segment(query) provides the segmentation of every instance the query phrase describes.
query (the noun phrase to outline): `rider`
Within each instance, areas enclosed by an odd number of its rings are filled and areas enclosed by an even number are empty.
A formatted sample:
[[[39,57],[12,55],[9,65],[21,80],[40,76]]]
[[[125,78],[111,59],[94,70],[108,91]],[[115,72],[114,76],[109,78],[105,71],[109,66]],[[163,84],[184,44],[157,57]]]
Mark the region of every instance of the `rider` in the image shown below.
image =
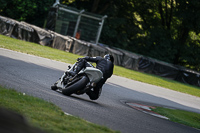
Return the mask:
[[[95,62],[96,64],[96,68],[102,71],[103,75],[103,79],[102,79],[97,83],[96,87],[93,88],[93,90],[87,90],[86,93],[90,98],[91,100],[95,100],[98,99],[101,93],[102,87],[104,83],[105,83],[107,79],[111,77],[113,73],[114,63],[113,65],[114,60],[113,56],[109,54],[107,54],[103,57],[105,58],[99,56],[95,57],[91,57],[87,56],[83,58],[79,58],[78,60],[78,64],[74,72],[75,73],[70,73],[73,75],[79,74],[78,73],[81,69],[86,67],[87,65],[88,67],[88,63],[86,62]]]

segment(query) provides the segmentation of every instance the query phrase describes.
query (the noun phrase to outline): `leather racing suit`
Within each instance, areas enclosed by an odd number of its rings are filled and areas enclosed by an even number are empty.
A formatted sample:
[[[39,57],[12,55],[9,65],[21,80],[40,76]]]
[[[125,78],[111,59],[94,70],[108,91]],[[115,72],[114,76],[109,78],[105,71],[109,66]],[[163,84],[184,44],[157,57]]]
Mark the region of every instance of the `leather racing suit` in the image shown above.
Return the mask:
[[[102,71],[103,75],[103,79],[102,79],[97,83],[96,87],[93,88],[93,90],[90,90],[85,93],[91,98],[89,99],[94,100],[98,99],[101,93],[103,84],[105,83],[107,79],[111,77],[113,73],[114,64],[111,61],[99,56],[95,57],[91,57],[85,56],[87,57],[81,58],[79,59],[78,64],[76,69],[76,73],[77,73],[83,68],[88,66],[88,63],[86,62],[92,62],[96,63],[96,68]]]

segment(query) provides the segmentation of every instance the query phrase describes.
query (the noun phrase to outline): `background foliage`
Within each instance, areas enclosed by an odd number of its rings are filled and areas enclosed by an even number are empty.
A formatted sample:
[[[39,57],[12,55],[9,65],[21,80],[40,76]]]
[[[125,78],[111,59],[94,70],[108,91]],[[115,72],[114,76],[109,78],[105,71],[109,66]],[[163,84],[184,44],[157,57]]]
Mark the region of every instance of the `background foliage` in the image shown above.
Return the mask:
[[[54,0],[18,0],[1,0],[0,9],[0,15],[4,15],[3,16],[12,18],[19,21],[24,21],[42,27],[44,24],[45,19],[48,13],[49,7],[53,5],[54,1]]]
[[[200,33],[200,0],[60,0],[60,3],[71,6],[101,15],[109,15],[105,22],[101,36],[100,41],[101,42],[108,45],[117,47],[164,61],[178,65],[180,65],[199,71],[200,69]],[[0,14],[12,18],[25,21],[42,27],[44,23],[44,19],[47,18],[48,9],[56,1],[50,0],[45,0],[41,1],[33,0],[2,0],[0,7]]]

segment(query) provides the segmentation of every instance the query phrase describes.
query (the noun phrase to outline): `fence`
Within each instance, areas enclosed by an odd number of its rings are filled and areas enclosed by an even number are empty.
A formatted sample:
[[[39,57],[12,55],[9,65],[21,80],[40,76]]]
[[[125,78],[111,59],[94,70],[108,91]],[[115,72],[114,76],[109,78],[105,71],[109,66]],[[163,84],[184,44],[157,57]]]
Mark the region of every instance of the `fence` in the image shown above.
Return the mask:
[[[84,11],[85,10],[80,10],[70,7],[59,4],[57,6],[58,8],[56,21],[55,28],[55,32],[59,33],[63,35],[66,35],[74,37],[78,39],[93,43],[98,44],[98,43],[102,29],[104,23],[104,19],[108,16],[102,16],[94,14],[89,13]]]

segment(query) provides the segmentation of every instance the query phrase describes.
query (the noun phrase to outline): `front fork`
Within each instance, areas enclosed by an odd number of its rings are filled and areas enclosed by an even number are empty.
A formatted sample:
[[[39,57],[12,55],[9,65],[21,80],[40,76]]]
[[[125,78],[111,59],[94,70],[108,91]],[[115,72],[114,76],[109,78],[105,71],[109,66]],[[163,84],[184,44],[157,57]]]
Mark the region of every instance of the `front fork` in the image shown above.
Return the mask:
[[[63,82],[64,78],[66,75],[66,73],[64,73],[61,77],[55,84],[58,88],[63,88],[64,86]]]

